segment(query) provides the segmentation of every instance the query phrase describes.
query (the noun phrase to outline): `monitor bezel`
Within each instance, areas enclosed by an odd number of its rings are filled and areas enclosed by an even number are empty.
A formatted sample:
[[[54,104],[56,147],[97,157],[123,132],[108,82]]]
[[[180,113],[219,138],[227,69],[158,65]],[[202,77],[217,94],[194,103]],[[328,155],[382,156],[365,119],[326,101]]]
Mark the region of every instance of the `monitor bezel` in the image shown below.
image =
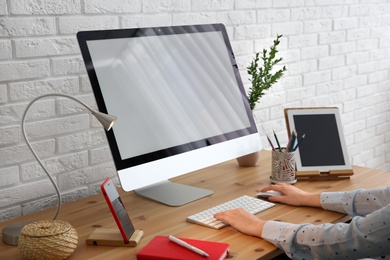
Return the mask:
[[[241,129],[236,131],[194,142],[164,149],[150,153],[123,159],[120,154],[114,132],[110,131],[106,132],[107,137],[115,164],[118,171],[126,168],[133,167],[171,156],[176,155],[193,150],[193,147],[202,148],[225,141],[234,139],[251,134],[256,134],[257,130],[255,122],[253,118],[252,112],[247,101],[246,93],[240,75],[239,71],[225,26],[222,24],[204,24],[200,25],[189,25],[179,26],[157,27],[142,28],[120,29],[106,30],[86,31],[78,32],[77,37],[90,81],[96,100],[98,108],[101,112],[108,113],[107,109],[90,53],[87,43],[88,41],[135,37],[144,37],[160,35],[183,34],[216,31],[221,32],[235,76],[250,124],[249,128]]]

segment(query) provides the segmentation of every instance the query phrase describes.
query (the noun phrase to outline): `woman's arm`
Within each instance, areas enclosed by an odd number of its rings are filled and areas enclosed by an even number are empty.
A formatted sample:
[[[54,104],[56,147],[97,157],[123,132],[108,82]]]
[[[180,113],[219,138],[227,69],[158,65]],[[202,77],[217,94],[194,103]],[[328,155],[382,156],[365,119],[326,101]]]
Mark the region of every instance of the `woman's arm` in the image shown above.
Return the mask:
[[[329,210],[347,214],[351,216],[364,216],[389,204],[390,202],[390,187],[364,190],[363,189],[350,191],[338,192],[309,193],[301,190],[292,185],[286,184],[275,184],[262,188],[261,191],[275,190],[281,192],[284,196],[274,196],[267,199],[272,202],[281,203],[296,206],[303,206],[320,207]]]
[[[350,191],[340,192],[324,192],[321,194],[320,201],[321,205],[324,209],[343,213],[347,214],[351,216],[364,216],[377,210],[389,204],[390,204],[390,187],[381,188],[364,190],[363,189]]]
[[[349,259],[376,258],[390,259],[390,221],[387,219],[390,214],[390,204],[364,217],[358,216],[354,217],[350,223],[341,223],[333,224],[329,223],[316,225],[310,224],[294,224],[272,221],[267,221],[263,227],[261,237],[270,242],[282,250],[293,259]]]

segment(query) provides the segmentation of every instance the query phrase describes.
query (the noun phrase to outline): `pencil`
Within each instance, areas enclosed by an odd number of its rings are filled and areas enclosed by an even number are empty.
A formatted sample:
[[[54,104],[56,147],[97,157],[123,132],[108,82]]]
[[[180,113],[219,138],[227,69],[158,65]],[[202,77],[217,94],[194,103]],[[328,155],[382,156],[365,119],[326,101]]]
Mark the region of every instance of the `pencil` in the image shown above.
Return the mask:
[[[274,137],[278,146],[279,151],[281,152],[281,147],[278,139],[276,134],[274,130],[273,131]]]
[[[267,139],[273,151],[275,151],[274,145],[273,144],[268,135],[266,134]]]
[[[301,139],[300,137],[296,145],[293,150],[294,151],[298,148],[300,144],[305,137],[305,135],[304,133],[301,137]]]
[[[291,136],[289,142],[287,146],[287,150],[288,152],[292,152],[293,150],[293,149],[297,135],[296,131],[294,129],[291,134]]]

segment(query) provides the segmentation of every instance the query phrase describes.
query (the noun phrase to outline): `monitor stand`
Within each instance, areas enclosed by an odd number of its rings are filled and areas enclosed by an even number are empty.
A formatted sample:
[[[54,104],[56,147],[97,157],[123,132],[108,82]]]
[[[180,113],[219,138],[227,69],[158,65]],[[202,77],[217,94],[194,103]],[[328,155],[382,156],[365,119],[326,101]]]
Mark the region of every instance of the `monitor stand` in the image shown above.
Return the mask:
[[[145,187],[134,190],[137,195],[156,201],[169,206],[180,206],[199,199],[213,194],[213,191],[196,187],[175,183],[166,180]]]

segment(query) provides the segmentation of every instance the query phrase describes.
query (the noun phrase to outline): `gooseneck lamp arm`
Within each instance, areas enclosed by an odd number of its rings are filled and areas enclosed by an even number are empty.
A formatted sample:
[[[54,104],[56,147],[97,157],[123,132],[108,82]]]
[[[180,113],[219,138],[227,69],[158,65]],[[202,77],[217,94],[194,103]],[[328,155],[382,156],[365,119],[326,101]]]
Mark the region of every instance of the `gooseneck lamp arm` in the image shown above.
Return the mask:
[[[32,104],[38,100],[47,97],[56,96],[68,98],[73,100],[84,106],[86,108],[92,113],[108,132],[116,121],[116,117],[99,112],[94,110],[86,104],[78,99],[68,95],[62,94],[47,94],[38,97],[32,100],[27,106],[22,118],[22,132],[28,146],[32,152],[34,156],[55,188],[58,199],[57,209],[53,217],[54,221],[57,217],[61,208],[62,199],[61,194],[57,185],[53,178],[49,173],[47,169],[39,158],[29,141],[26,134],[25,127],[25,121],[27,113]]]
[[[28,146],[32,152],[34,156],[38,162],[53,185],[56,191],[58,199],[58,205],[55,213],[52,220],[56,220],[60,210],[62,201],[60,192],[58,187],[56,183],[40,159],[31,145],[27,137],[25,129],[25,121],[27,113],[32,104],[38,100],[42,98],[48,97],[55,96],[63,97],[71,99],[77,102],[89,110],[97,119],[103,126],[107,131],[110,130],[117,118],[94,110],[87,105],[83,102],[78,99],[68,95],[62,94],[47,94],[38,97],[32,100],[27,106],[22,118],[22,132]],[[11,224],[3,228],[2,233],[2,238],[4,243],[11,245],[18,245],[19,236],[20,236],[22,228],[27,224],[33,221],[24,221]]]

